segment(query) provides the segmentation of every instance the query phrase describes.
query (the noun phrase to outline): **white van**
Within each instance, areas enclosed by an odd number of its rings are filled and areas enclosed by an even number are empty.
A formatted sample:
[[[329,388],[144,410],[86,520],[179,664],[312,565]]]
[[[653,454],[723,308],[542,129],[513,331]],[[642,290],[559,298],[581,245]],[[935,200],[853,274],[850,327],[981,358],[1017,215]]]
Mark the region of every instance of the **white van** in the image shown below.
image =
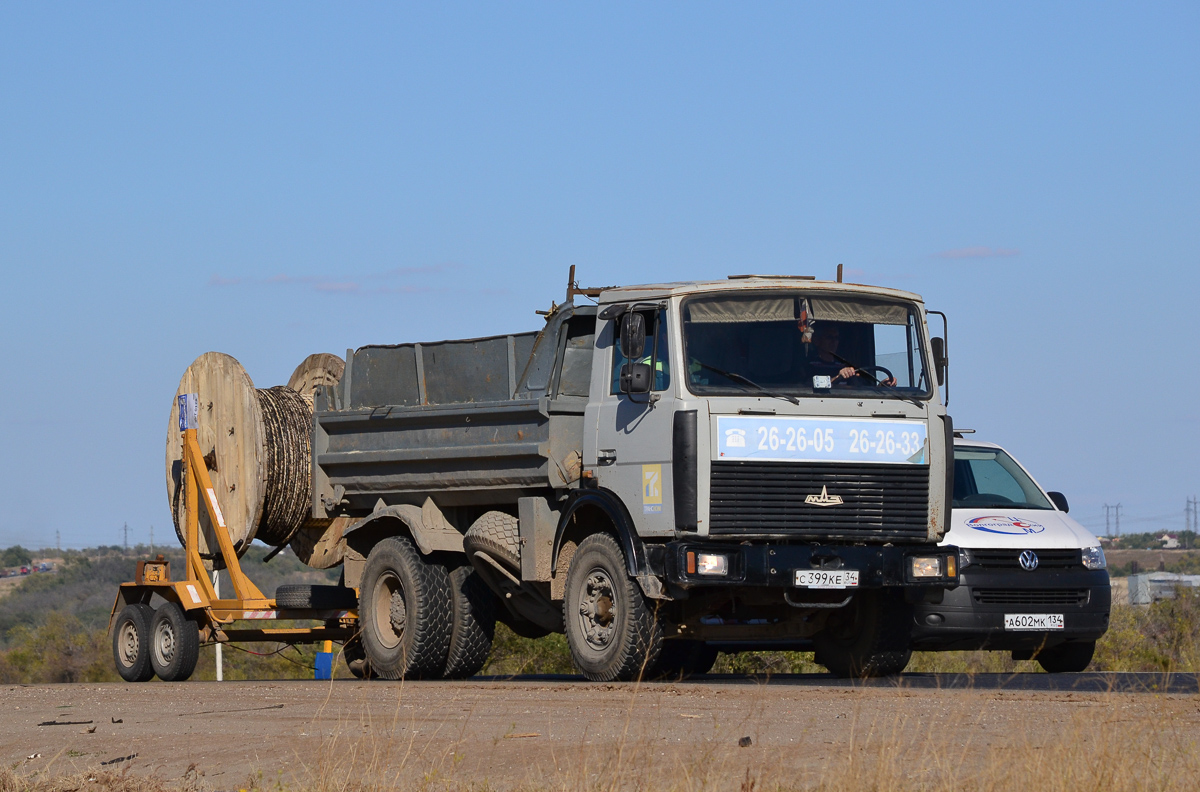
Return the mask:
[[[960,585],[936,602],[920,602],[915,609],[913,650],[936,651],[987,649],[1011,651],[1014,659],[1036,659],[1047,672],[1076,672],[1086,670],[1098,640],[1108,628],[1111,598],[1105,558],[1097,538],[1068,515],[1068,503],[1061,493],[1044,491],[1004,449],[995,444],[966,440],[956,435],[952,519],[942,544],[960,547]]]

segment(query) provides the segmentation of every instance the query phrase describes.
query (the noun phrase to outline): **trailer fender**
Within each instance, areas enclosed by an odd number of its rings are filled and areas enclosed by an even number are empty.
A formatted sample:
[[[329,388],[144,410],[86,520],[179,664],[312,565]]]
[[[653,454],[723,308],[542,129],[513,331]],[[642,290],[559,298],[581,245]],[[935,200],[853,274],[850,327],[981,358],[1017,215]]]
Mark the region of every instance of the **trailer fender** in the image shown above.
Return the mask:
[[[563,511],[557,527],[552,549],[551,562],[554,575],[552,582],[552,598],[561,600],[565,585],[565,575],[571,557],[563,557],[563,548],[597,531],[609,532],[618,540],[624,552],[629,575],[637,580],[646,596],[655,599],[670,599],[655,570],[648,549],[634,529],[633,522],[621,500],[613,492],[603,489],[592,489],[573,493]]]

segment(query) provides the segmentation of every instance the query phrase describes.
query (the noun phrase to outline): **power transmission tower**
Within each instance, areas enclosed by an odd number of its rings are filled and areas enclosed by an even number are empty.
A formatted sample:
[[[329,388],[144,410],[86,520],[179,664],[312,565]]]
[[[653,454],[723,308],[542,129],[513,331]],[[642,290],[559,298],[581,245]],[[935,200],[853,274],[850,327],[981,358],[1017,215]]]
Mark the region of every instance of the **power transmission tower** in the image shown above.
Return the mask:
[[[60,530],[56,529],[56,548],[57,552],[61,557],[61,539]]]
[[[124,540],[124,550],[128,553],[128,525],[129,524],[125,523],[123,528]]]
[[[1115,527],[1116,535],[1119,536],[1121,535],[1120,523],[1120,512],[1123,504],[1118,503],[1113,507],[1115,516]]]
[[[1105,516],[1105,533],[1107,537],[1111,539],[1113,535],[1111,530],[1110,515],[1111,506],[1108,504],[1104,504]]]
[[[154,528],[152,524],[150,527],[150,550],[152,556],[154,553]]]

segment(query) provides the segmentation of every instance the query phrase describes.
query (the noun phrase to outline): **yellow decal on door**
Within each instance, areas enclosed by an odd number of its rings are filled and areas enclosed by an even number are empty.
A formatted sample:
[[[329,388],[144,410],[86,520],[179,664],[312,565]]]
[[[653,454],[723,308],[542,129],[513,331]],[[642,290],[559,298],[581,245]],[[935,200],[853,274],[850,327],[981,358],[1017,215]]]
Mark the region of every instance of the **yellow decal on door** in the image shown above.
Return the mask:
[[[662,464],[642,465],[642,490],[643,510],[645,514],[657,514],[662,512]]]

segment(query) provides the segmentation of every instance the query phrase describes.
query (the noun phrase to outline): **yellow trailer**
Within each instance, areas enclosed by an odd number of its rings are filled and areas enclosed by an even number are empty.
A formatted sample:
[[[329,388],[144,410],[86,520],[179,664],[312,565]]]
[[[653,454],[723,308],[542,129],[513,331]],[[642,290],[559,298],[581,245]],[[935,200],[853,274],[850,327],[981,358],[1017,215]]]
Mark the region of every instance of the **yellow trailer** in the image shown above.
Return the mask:
[[[166,681],[188,680],[195,668],[201,645],[237,642],[272,641],[297,644],[333,641],[347,644],[347,658],[354,672],[362,668],[353,646],[358,634],[357,592],[350,588],[336,593],[340,596],[309,597],[312,607],[280,607],[276,599],[265,596],[243,572],[197,440],[192,409],[179,410],[183,450],[186,573],[182,580],[174,580],[169,562],[160,555],[154,560],[138,561],[134,581],[121,584],[110,617],[114,661],[119,674],[129,682],[149,681],[155,675]],[[234,591],[233,598],[219,598],[199,550],[199,508],[206,508],[218,543],[217,553],[227,569]],[[322,624],[308,627],[268,627],[278,621],[314,621]],[[263,622],[263,627],[232,626],[240,622]]]

